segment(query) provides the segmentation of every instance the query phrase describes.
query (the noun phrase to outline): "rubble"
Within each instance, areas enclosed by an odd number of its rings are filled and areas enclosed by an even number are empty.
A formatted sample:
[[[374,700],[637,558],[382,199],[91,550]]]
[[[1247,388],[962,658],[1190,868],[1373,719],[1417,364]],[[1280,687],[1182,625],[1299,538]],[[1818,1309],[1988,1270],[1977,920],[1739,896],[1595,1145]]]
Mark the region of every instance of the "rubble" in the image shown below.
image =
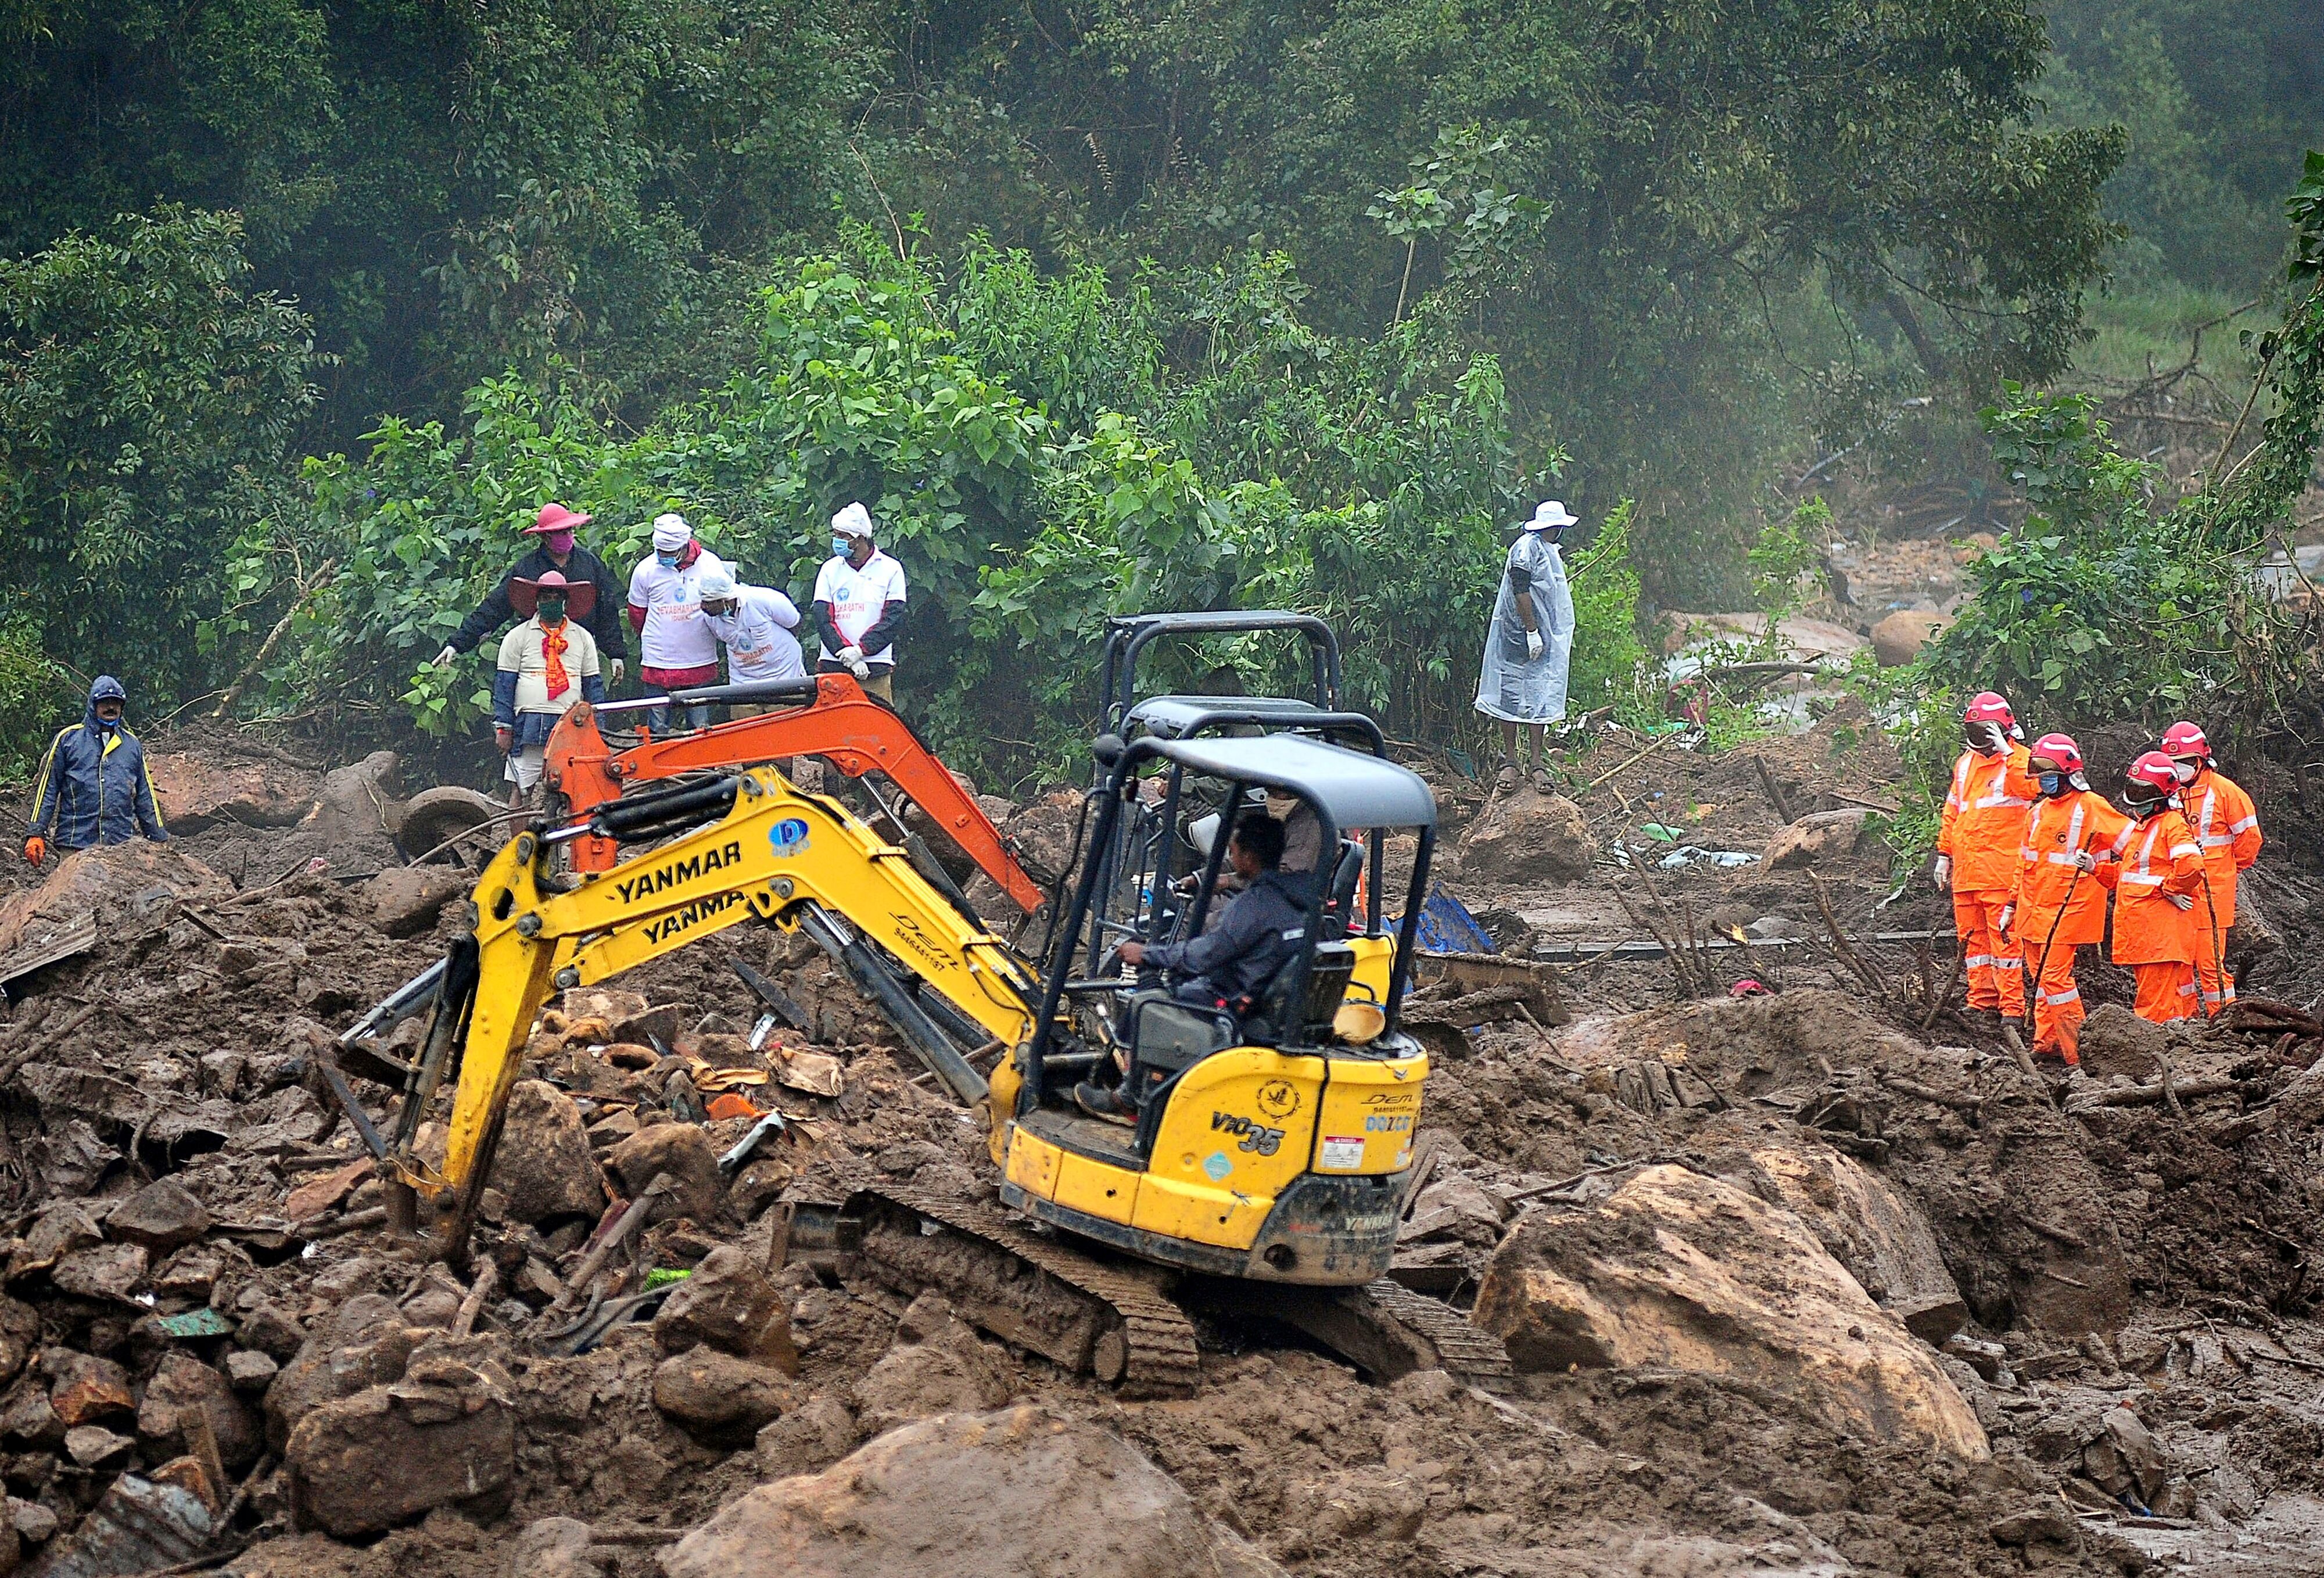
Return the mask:
[[[1498,882],[1574,882],[1589,875],[1596,850],[1582,811],[1569,799],[1526,787],[1495,794],[1464,834],[1459,846],[1461,869],[1464,874]]]
[[[377,1170],[320,1077],[333,1057],[374,1122],[390,1115],[426,1017],[342,1059],[337,1031],[442,955],[456,869],[400,876],[386,829],[415,826],[376,762],[338,779],[333,810],[288,832],[219,818],[176,843],[88,861],[70,891],[106,919],[88,949],[13,982],[1,1027],[0,1446],[22,1567],[94,1578],[224,1557],[245,1578],[433,1572],[722,1571],[744,1539],[790,1540],[802,1572],[1095,1564],[1135,1571],[1154,1549],[1195,1571],[1429,1572],[2119,1573],[2167,1548],[2317,1555],[2290,1510],[2316,1490],[2312,1382],[2324,1350],[2302,1253],[2324,1212],[2311,1152],[2324,1107],[2307,986],[2227,1026],[2144,1027],[2103,965],[2086,972],[2085,1066],[2070,1083],[2024,1072],[1984,1020],[1932,1016],[1913,946],[1868,939],[1932,930],[1928,990],[1950,967],[1941,898],[1895,886],[1868,807],[1893,803],[1894,759],[1859,703],[1841,701],[1803,734],[1718,753],[1666,745],[1567,802],[1437,774],[1448,822],[1477,825],[1455,887],[1499,953],[1429,964],[1407,1017],[1443,1029],[1401,1214],[1395,1276],[1512,1333],[1526,1367],[1494,1398],[1425,1371],[1384,1386],[1259,1317],[1206,1323],[1198,1391],[1163,1404],[1125,1396],[992,1341],[943,1305],[844,1289],[780,1253],[787,1205],[884,1178],[985,1203],[996,1184],[978,1127],[935,1091],[852,987],[802,940],[742,927],[606,985],[553,996],[530,1042],[468,1266],[456,1274],[389,1253]],[[1844,828],[1812,861],[1868,969],[1840,964],[1801,871],[1594,867],[1592,853],[1651,824],[1708,847],[1754,849],[1799,822]],[[1612,884],[1676,937],[1711,939],[1708,997],[1674,996],[1667,961],[1538,964],[1529,947],[1632,935]],[[1071,790],[995,817],[1035,864],[1068,862],[1081,799]],[[754,1049],[736,957],[764,972],[801,1010]],[[1571,842],[1540,876],[1494,837],[1517,806]],[[2305,889],[2264,893],[2291,945],[2257,966],[2263,981],[2304,968]],[[716,1161],[772,1109],[785,1120],[727,1179]],[[48,884],[11,870],[0,920],[34,912]],[[1612,733],[1582,786],[1654,742]],[[1008,1546],[1074,1523],[1072,1553]],[[491,798],[459,790],[444,817],[489,815]],[[924,1487],[932,1542],[902,1522]],[[1053,1439],[1079,1477],[1037,1472]],[[283,793],[318,802],[318,775],[290,774]],[[1119,1487],[1126,1545],[1104,1537]],[[1771,995],[1717,996],[1747,974]],[[686,1089],[715,1117],[679,1120]]]

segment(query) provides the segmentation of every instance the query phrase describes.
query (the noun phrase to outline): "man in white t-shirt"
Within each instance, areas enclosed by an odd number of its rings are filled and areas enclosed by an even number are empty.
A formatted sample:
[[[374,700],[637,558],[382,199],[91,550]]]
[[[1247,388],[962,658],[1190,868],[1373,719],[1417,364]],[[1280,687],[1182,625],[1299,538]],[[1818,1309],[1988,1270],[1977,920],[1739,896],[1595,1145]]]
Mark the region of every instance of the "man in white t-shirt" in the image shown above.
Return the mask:
[[[635,566],[629,583],[626,614],[641,642],[640,678],[646,693],[662,695],[717,683],[718,641],[701,612],[700,580],[709,570],[725,570],[724,563],[695,540],[683,516],[668,512],[656,519],[652,532],[653,552]],[[648,726],[659,733],[667,722],[669,708],[657,706],[648,712]],[[687,708],[691,725],[699,729],[710,722],[708,706]]]
[[[729,682],[738,685],[805,678],[801,645],[794,633],[801,615],[787,595],[771,588],[739,584],[724,567],[702,576],[698,586],[702,608],[710,631],[726,649]],[[768,709],[761,705],[736,704],[732,709],[736,715],[754,715]]]
[[[814,587],[812,607],[821,642],[817,672],[852,671],[866,691],[893,707],[892,678],[896,661],[895,638],[906,607],[906,577],[900,563],[876,549],[870,512],[859,502],[848,504],[831,519],[833,556],[820,568]]]

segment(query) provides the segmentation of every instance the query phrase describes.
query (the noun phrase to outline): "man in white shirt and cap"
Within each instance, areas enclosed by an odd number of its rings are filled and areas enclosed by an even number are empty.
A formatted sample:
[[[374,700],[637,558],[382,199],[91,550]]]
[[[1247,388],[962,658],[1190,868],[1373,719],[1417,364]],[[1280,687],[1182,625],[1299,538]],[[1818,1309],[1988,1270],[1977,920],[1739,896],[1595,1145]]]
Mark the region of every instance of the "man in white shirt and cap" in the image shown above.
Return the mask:
[[[1481,660],[1476,710],[1498,721],[1503,748],[1495,787],[1507,791],[1519,783],[1518,729],[1525,728],[1533,786],[1543,794],[1554,791],[1554,783],[1543,762],[1545,726],[1564,718],[1575,615],[1556,534],[1578,521],[1558,500],[1540,503],[1533,518],[1523,524],[1508,555]]]
[[[723,566],[702,575],[698,586],[703,614],[712,632],[726,650],[729,683],[739,685],[805,678],[801,644],[794,633],[801,616],[788,596],[776,589],[741,583]],[[737,704],[731,709],[736,716],[755,715],[769,709],[764,705]]]
[[[716,684],[718,643],[702,613],[699,584],[705,573],[727,568],[695,539],[684,517],[672,512],[656,518],[652,534],[653,550],[634,568],[629,584],[626,614],[641,643],[640,678],[645,693],[660,695]],[[704,704],[687,708],[691,727],[706,726],[711,708]],[[667,723],[669,708],[655,707],[648,713],[648,726],[658,733]]]
[[[855,501],[832,516],[832,557],[819,568],[811,605],[821,641],[817,672],[853,672],[864,690],[892,707],[897,634],[906,606],[906,577],[900,563],[876,549],[872,519],[864,505]]]

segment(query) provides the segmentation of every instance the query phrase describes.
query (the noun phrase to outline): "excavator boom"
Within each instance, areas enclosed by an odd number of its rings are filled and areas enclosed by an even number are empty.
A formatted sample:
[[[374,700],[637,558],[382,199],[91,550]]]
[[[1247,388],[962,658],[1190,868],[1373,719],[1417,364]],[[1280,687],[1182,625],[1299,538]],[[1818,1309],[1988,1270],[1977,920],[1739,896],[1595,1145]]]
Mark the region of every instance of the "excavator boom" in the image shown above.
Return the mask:
[[[752,917],[804,928],[874,994],[957,1097],[973,1104],[985,1091],[946,1026],[1013,1047],[1031,1036],[1037,989],[1017,956],[920,876],[903,850],[884,842],[835,801],[800,793],[773,769],[756,769],[698,790],[702,805],[731,795],[730,810],[610,872],[585,874],[566,891],[548,875],[548,846],[580,831],[528,832],[512,840],[483,872],[475,890],[475,932],[448,963],[438,1029],[415,1069],[389,1165],[405,1193],[401,1213],[414,1228],[417,1201],[424,1195],[438,1217],[428,1227],[455,1256],[464,1243],[530,1029],[550,993],[611,977]],[[433,1177],[414,1155],[418,1115],[441,1075],[463,1016],[465,1030],[444,1170]],[[633,802],[595,818],[599,835],[622,831],[621,811],[650,811],[648,802]],[[906,964],[909,979],[888,968],[867,941]]]
[[[853,779],[875,771],[888,777],[1028,914],[1038,908],[1045,895],[1017,861],[976,800],[897,714],[870,698],[850,675],[826,674],[798,681],[780,696],[801,705],[615,751],[603,736],[597,708],[578,703],[559,721],[546,748],[545,776],[550,787],[562,793],[573,817],[585,818],[600,805],[618,798],[628,786],[657,782],[706,771],[726,771],[796,756],[817,756]],[[582,837],[570,854],[574,870],[609,871],[617,853],[609,839]]]

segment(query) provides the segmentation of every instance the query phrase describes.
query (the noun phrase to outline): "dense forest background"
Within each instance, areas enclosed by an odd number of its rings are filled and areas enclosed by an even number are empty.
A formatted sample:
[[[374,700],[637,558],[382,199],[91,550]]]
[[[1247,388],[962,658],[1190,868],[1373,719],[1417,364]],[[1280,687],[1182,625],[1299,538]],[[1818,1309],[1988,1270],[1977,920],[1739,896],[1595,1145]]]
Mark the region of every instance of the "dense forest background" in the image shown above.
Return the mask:
[[[1266,6],[1241,0],[21,0],[0,16],[0,507],[18,568],[0,599],[0,757],[42,737],[88,673],[120,670],[147,717],[197,703],[378,730],[467,728],[479,675],[419,667],[521,543],[513,530],[551,495],[592,511],[609,558],[636,549],[653,513],[677,507],[755,575],[785,585],[809,570],[837,503],[871,502],[915,577],[907,706],[964,761],[1019,777],[1062,758],[1084,711],[1090,634],[1105,611],[1282,602],[1326,614],[1347,633],[1356,696],[1407,736],[1458,734],[1506,529],[1541,494],[1562,494],[1596,530],[1603,629],[1576,681],[1591,695],[1624,683],[1638,607],[1730,604],[1750,590],[1749,547],[1797,503],[1775,484],[1846,448],[1892,476],[2000,477],[1979,416],[2007,387],[2071,389],[2185,355],[2196,328],[2241,383],[2269,360],[2234,330],[2293,321],[2307,299],[2283,207],[2324,133],[2324,14],[2299,0],[1918,0],[1914,4],[1375,0]]]

